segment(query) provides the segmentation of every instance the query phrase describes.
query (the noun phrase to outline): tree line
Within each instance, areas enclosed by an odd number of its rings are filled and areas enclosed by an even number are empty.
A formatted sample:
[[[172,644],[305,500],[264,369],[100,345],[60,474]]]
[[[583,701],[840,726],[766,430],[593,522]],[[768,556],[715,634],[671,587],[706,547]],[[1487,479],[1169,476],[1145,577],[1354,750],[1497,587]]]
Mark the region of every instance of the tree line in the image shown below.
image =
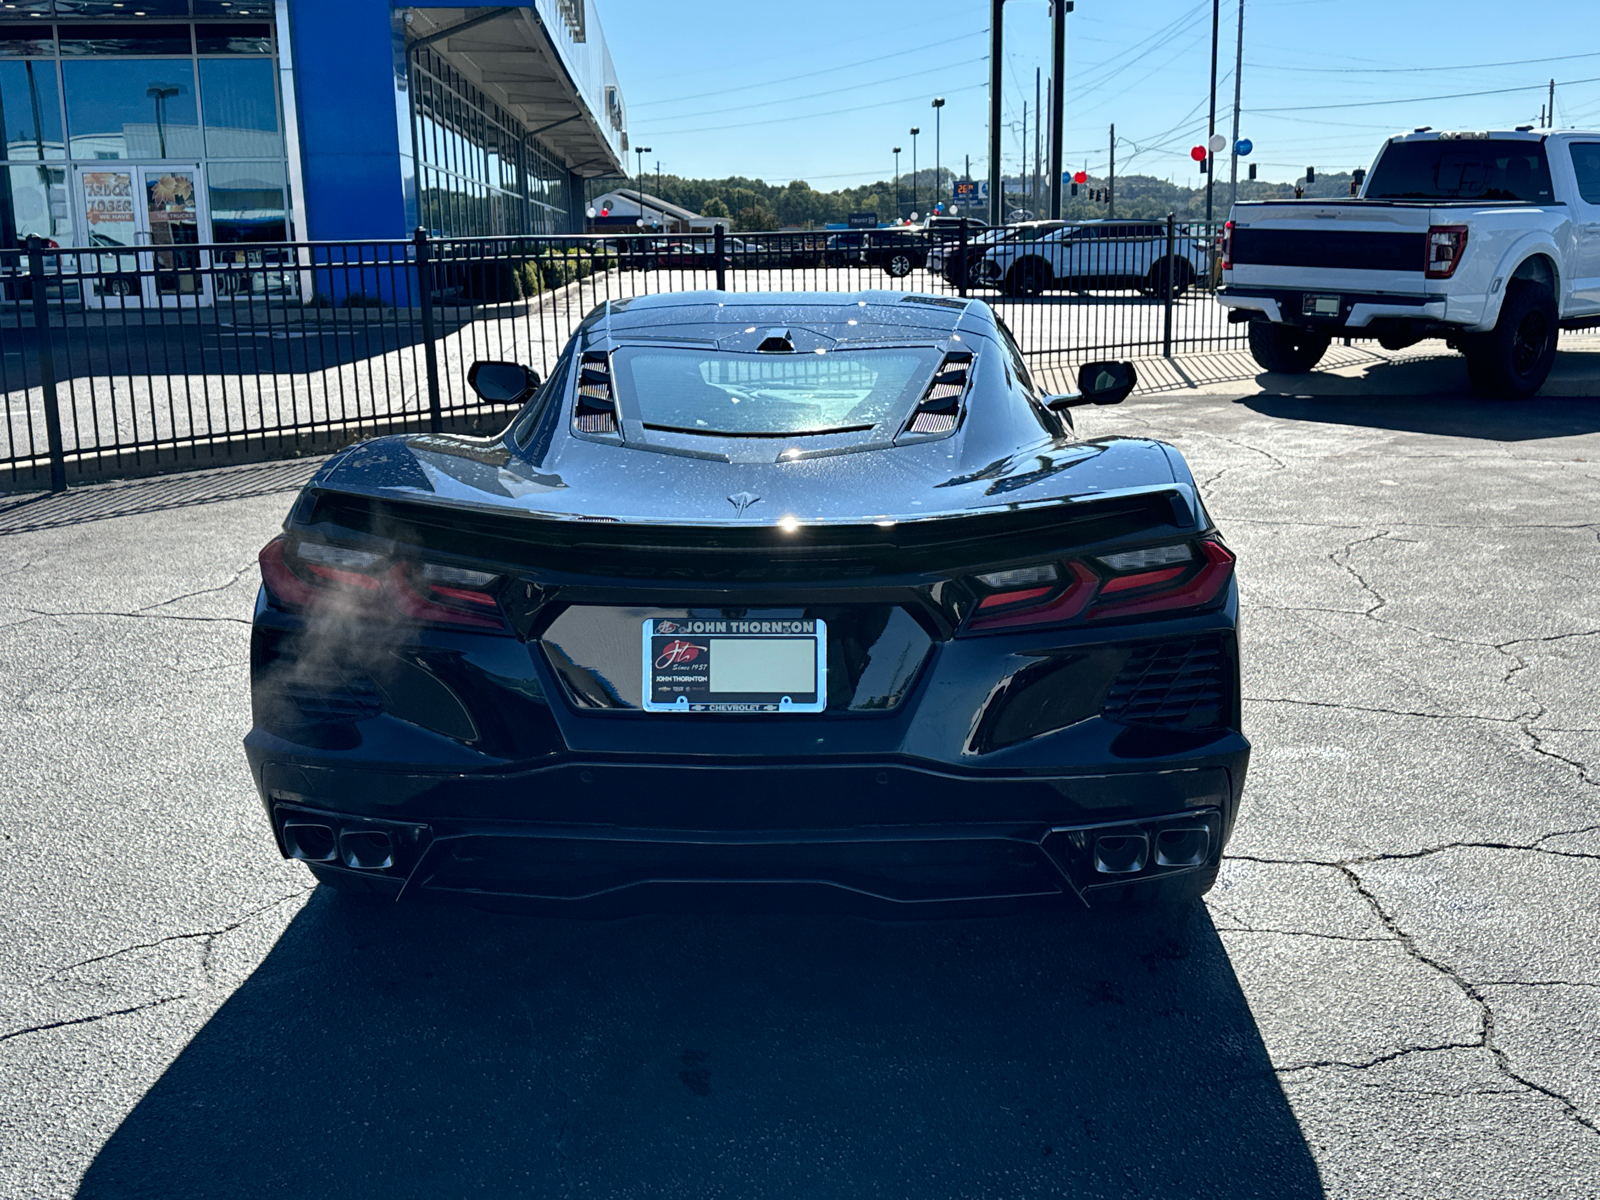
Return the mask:
[[[948,169],[927,169],[895,179],[885,179],[851,188],[820,192],[803,180],[774,185],[757,178],[695,179],[646,173],[642,181],[613,177],[589,181],[591,198],[620,186],[632,188],[642,182],[645,193],[708,217],[727,217],[736,232],[815,227],[845,223],[851,213],[872,212],[883,222],[928,212],[935,200],[949,204],[956,174]],[[1151,220],[1174,212],[1181,220],[1204,217],[1205,190],[1203,177],[1194,187],[1147,175],[1119,175],[1115,181],[1115,217]],[[1298,185],[1308,197],[1330,198],[1350,195],[1350,173],[1318,173],[1310,184],[1239,180],[1239,200],[1292,198]],[[1091,175],[1074,196],[1064,197],[1063,217],[1072,221],[1107,217],[1108,205],[1099,197],[1111,187],[1108,178]],[[1008,209],[1023,207],[1038,217],[1048,216],[1048,198],[1041,187],[1036,211],[1031,178],[1007,177]],[[1225,216],[1229,195],[1228,179],[1220,172],[1213,195],[1216,218]],[[987,219],[986,208],[967,208],[967,215]]]

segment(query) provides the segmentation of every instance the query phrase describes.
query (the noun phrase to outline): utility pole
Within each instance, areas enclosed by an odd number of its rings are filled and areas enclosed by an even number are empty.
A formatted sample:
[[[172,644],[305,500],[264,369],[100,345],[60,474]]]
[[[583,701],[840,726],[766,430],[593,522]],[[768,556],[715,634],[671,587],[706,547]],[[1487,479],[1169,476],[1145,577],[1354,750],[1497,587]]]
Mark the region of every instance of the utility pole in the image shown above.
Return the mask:
[[[1022,151],[1021,158],[1021,169],[1019,173],[1019,192],[1022,198],[1018,206],[1026,202],[1027,156],[1028,105],[1024,100],[1021,136]]]
[[[1063,142],[1065,67],[1065,18],[1073,9],[1072,0],[1052,0],[1052,93],[1050,140],[1051,219],[1060,219],[1062,214],[1063,174]]]
[[[910,132],[913,143],[912,151],[913,155],[913,188],[912,211],[914,217],[918,211],[918,178],[917,155],[917,137],[920,132],[920,127],[910,127]]]
[[[1036,220],[1041,217],[1039,200],[1041,131],[1040,124],[1042,120],[1041,95],[1041,71],[1036,67],[1035,124],[1034,157],[1034,169],[1032,179],[1032,198],[1030,206]]]
[[[635,179],[640,201],[639,205],[641,221],[644,217],[646,209],[643,199],[644,194],[642,190],[643,179],[642,170],[642,159],[644,155],[652,152],[651,147],[635,147],[637,158],[637,163]]]
[[[1230,189],[1229,208],[1230,214],[1237,199],[1237,191],[1238,145],[1240,137],[1241,98],[1242,92],[1242,44],[1244,21],[1244,0],[1238,0],[1238,20],[1235,77],[1235,92],[1233,112],[1230,176]]]
[[[1220,11],[1220,0],[1212,0],[1213,14],[1210,71],[1210,98],[1208,127],[1206,201],[1205,220],[1209,223],[1213,218],[1213,189],[1215,173],[1215,155],[1210,146],[1209,141],[1215,134],[1216,108],[1216,89]]]
[[[896,223],[904,216],[900,188],[898,162],[902,148],[897,146],[893,148],[895,163],[894,173],[896,200]]]
[[[936,117],[936,170],[933,196],[930,202],[930,211],[939,200],[939,193],[942,187],[941,142],[942,108],[946,102],[943,97],[935,97],[932,102]]]
[[[1113,122],[1110,126],[1109,141],[1109,174],[1107,194],[1108,206],[1107,216],[1110,220],[1115,218],[1115,127]]]
[[[1549,127],[1554,128],[1555,124],[1554,113],[1554,98],[1555,80],[1552,78],[1549,83],[1548,117]]]
[[[1004,0],[991,0],[991,35],[989,97],[990,103],[989,126],[989,161],[988,166],[990,194],[989,198],[990,224],[995,227],[1003,224],[1003,207],[1001,161],[1002,84],[1003,12]]]

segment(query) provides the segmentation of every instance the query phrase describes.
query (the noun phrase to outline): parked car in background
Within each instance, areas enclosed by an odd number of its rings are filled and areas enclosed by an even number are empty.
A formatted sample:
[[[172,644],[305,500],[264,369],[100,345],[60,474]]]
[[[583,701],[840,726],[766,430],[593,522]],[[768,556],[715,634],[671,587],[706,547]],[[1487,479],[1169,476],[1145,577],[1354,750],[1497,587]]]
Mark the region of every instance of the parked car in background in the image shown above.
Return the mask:
[[[1079,223],[1031,222],[1012,227],[977,259],[969,271],[969,281],[996,287],[1014,296],[1035,296],[1052,289],[1136,289],[1157,297],[1170,293],[1181,296],[1195,281],[1206,278],[1210,251],[1205,239],[1180,230],[1169,255],[1165,222],[1097,220]]]
[[[892,277],[901,278],[928,264],[929,242],[927,235],[915,228],[893,227],[884,229],[847,231],[832,235],[827,239],[826,264],[832,266],[861,265],[880,268]]]
[[[1236,203],[1230,216],[1219,297],[1234,321],[1248,321],[1251,353],[1266,370],[1298,374],[1314,367],[1335,337],[1373,338],[1390,350],[1438,337],[1465,355],[1473,387],[1485,396],[1528,397],[1542,386],[1553,364],[1559,329],[1600,326],[1600,132],[1514,130],[1460,133],[1421,130],[1393,137],[1382,148],[1356,199]]]

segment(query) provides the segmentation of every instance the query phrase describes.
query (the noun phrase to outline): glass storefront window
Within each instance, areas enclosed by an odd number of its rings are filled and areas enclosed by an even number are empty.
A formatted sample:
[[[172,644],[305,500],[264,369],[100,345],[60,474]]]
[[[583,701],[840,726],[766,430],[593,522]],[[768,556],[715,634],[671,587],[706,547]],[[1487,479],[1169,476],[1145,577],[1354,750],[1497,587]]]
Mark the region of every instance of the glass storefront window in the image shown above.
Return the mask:
[[[60,53],[64,56],[120,55],[164,55],[187,54],[193,50],[189,24],[161,24],[149,25],[120,23],[103,25],[60,25]]]
[[[66,171],[64,167],[11,164],[0,173],[0,246],[20,245],[31,234],[61,246],[74,244],[71,210],[66,187]]]
[[[199,69],[204,117],[206,153],[213,157],[282,157],[285,151],[278,115],[274,63],[268,59],[200,59]]]
[[[189,0],[139,0],[136,4],[129,0],[55,0],[56,15],[63,17],[124,17],[135,15],[164,18],[189,16]]]
[[[53,26],[47,25],[0,25],[0,56],[11,57],[28,57],[53,56],[56,51]]]
[[[279,242],[288,240],[285,165],[281,162],[247,163],[213,163],[208,168],[209,203],[214,242],[220,243]]]
[[[195,27],[196,50],[201,54],[270,54],[273,48],[271,26],[266,24],[229,23],[225,24],[200,24]]]
[[[4,152],[0,156],[11,161],[61,160],[66,154],[61,127],[59,98],[53,61],[0,61],[0,136],[4,143]]]
[[[202,154],[192,59],[150,59],[146,60],[69,61],[62,63],[71,156],[75,159],[136,159],[199,158]]]

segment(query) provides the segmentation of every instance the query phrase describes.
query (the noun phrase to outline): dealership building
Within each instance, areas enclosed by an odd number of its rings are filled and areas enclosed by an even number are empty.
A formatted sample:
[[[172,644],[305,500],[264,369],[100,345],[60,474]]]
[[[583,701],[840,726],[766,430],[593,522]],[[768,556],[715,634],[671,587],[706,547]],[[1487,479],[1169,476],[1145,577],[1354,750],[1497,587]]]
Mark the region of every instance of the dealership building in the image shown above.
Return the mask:
[[[15,247],[34,234],[64,248],[404,238],[419,226],[445,236],[557,233],[585,228],[585,179],[622,173],[627,143],[624,102],[591,0],[541,0],[518,7],[452,7],[373,0],[0,0],[0,248]]]

